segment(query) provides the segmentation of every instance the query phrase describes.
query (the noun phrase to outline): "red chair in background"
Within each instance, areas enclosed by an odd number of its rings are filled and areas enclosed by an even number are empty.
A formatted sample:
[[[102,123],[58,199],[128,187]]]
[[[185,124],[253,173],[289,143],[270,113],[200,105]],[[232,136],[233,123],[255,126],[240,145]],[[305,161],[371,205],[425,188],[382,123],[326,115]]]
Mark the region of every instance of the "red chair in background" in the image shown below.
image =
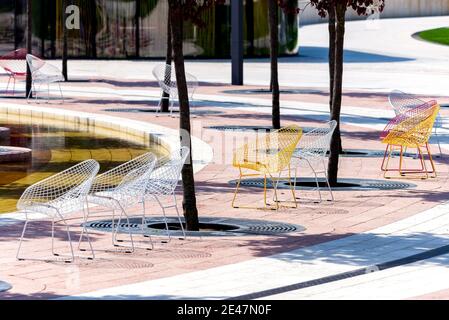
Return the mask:
[[[11,52],[1,57],[0,58],[0,65],[6,72],[9,77],[6,91],[7,93],[12,79],[13,85],[12,94],[15,95],[15,84],[17,79],[21,80],[26,78],[26,68],[27,70],[26,56],[27,52],[26,49],[21,48]]]

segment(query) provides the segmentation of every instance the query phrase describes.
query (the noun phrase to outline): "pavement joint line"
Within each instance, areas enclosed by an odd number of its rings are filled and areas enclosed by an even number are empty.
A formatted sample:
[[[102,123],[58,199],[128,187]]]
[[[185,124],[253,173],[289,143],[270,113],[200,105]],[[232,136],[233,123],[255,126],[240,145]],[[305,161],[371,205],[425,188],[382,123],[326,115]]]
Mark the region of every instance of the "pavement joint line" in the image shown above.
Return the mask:
[[[374,265],[350,271],[340,273],[320,278],[271,289],[233,297],[224,300],[250,300],[267,297],[279,294],[298,290],[342,280],[366,274],[385,270],[429,259],[449,253],[449,245],[446,245],[420,253]]]

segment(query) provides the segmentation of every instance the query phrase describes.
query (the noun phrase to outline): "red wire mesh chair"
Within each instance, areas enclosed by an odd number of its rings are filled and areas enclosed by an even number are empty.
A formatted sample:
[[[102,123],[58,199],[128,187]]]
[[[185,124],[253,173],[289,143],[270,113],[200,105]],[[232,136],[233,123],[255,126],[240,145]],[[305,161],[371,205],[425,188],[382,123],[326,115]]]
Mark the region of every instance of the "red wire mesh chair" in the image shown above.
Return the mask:
[[[429,177],[429,173],[434,175],[431,177],[436,177],[435,167],[428,143],[434,124],[440,108],[436,101],[430,101],[422,105],[411,109],[398,115],[389,122],[381,134],[382,143],[386,143],[387,146],[381,168],[385,172],[384,177],[389,179],[386,175],[388,171],[398,171],[401,177],[411,173],[423,173],[426,175],[420,176],[423,180]],[[403,156],[405,148],[416,148],[418,153],[421,164],[421,169],[403,169]],[[391,169],[388,166],[392,154],[395,150],[396,146],[399,150],[399,167]],[[431,171],[427,170],[425,160],[421,148],[425,148],[428,154],[429,160],[432,167]]]
[[[6,72],[9,77],[8,82],[6,89],[6,92],[8,92],[11,81],[13,85],[12,94],[15,95],[15,85],[17,79],[23,80],[26,76],[26,68],[27,70],[26,60],[27,50],[22,48],[8,53],[0,58],[0,65]]]

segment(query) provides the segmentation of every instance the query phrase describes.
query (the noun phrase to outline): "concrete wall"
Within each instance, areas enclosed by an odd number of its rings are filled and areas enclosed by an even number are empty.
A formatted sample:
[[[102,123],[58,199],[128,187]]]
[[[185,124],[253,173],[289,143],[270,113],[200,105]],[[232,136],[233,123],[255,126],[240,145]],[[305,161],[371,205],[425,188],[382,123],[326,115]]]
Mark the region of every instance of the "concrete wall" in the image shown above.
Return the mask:
[[[425,16],[449,15],[449,0],[385,0],[385,10],[380,14],[380,18],[412,17]],[[308,6],[305,11],[300,14],[300,25],[326,22],[327,20],[319,17],[315,8]],[[352,9],[348,9],[347,16],[347,20],[366,19],[366,17],[358,17]],[[449,25],[449,18],[448,23]]]

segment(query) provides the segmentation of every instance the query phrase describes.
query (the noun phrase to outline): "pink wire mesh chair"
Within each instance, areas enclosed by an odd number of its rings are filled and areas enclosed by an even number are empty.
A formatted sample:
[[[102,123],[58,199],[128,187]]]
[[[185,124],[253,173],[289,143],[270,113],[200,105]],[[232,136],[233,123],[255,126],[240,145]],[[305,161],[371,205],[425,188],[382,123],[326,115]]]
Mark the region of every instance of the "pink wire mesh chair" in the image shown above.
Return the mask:
[[[403,114],[409,110],[424,104],[427,102],[417,98],[413,95],[403,92],[399,90],[393,90],[389,95],[389,102],[393,109],[396,115]],[[442,122],[442,116],[438,113],[433,129],[433,134],[435,137],[438,145],[440,156],[441,157],[443,156],[441,147],[440,142],[440,138],[437,129],[442,128],[443,123]],[[432,100],[428,102],[429,103],[434,102],[435,105],[436,101]]]
[[[160,112],[160,107],[163,99],[169,99],[170,103],[170,115],[173,116],[173,108],[175,100],[178,100],[178,91],[177,87],[175,69],[171,65],[163,64],[157,64],[152,71],[153,76],[155,77],[161,89],[161,93],[158,106],[157,113]],[[186,79],[189,98],[189,102],[193,102],[193,96],[198,86],[198,81],[196,77],[189,73],[185,72]],[[163,97],[164,92],[170,96],[168,97]]]
[[[186,236],[185,232],[178,208],[177,202],[175,194],[175,190],[181,177],[181,172],[191,150],[187,147],[181,147],[181,148],[173,151],[169,158],[161,159],[161,165],[152,172],[146,191],[145,196],[146,199],[155,200],[162,210],[166,227],[167,236],[170,242],[171,237],[165,209],[173,208],[175,209],[183,236],[184,240]],[[145,201],[143,202],[144,206],[145,209]],[[145,210],[144,211],[144,218],[145,216]]]
[[[62,73],[58,68],[31,54],[27,54],[26,59],[29,67],[32,74],[32,89],[28,95],[27,100],[28,101],[33,91],[36,101],[38,97],[36,87],[37,85],[39,90],[42,85],[47,85],[47,103],[50,98],[50,84],[57,83],[58,85],[62,103],[64,103],[64,99],[61,87],[60,82],[65,80]]]
[[[117,234],[120,231],[122,218],[125,217],[127,222],[127,229],[131,243],[131,250],[129,253],[134,251],[134,242],[130,225],[128,209],[142,202],[144,194],[157,159],[152,153],[148,152],[97,176],[94,181],[87,199],[88,203],[97,205],[108,209],[112,211],[112,242],[113,246],[119,246],[117,242],[124,242],[117,240]],[[116,211],[120,212],[117,224],[115,224],[115,216]],[[86,222],[91,212],[89,208],[88,210]],[[150,236],[151,249],[154,247]],[[143,231],[144,223],[142,223],[142,233]],[[80,243],[83,235],[83,233],[80,238]],[[145,221],[143,216],[142,221]]]
[[[0,65],[6,72],[9,77],[6,89],[7,93],[11,82],[11,80],[13,85],[12,94],[13,96],[15,93],[15,88],[16,80],[22,80],[26,78],[27,66],[26,62],[26,58],[27,50],[22,48],[23,49],[18,49],[7,54],[1,57],[0,58]]]
[[[337,122],[333,120],[324,124],[323,126],[315,128],[308,132],[302,135],[297,146],[298,150],[294,152],[291,161],[291,168],[295,170],[294,185],[296,184],[298,168],[306,166],[311,169],[313,173],[317,188],[319,199],[317,202],[322,202],[322,198],[318,178],[318,174],[323,174],[326,182],[327,187],[331,197],[331,201],[334,201],[333,193],[328,180],[326,160],[329,149],[332,136],[337,126]]]
[[[17,204],[17,209],[25,213],[26,221],[21,236],[16,256],[17,260],[26,260],[20,256],[20,252],[26,229],[30,221],[29,214],[34,213],[42,214],[52,219],[52,228],[51,232],[52,244],[52,254],[58,256],[54,249],[54,231],[56,222],[63,222],[66,227],[67,234],[70,245],[71,255],[71,259],[65,262],[74,262],[74,253],[71,239],[69,226],[65,219],[71,214],[82,210],[85,216],[85,213],[87,196],[95,177],[99,170],[99,165],[97,161],[91,159],[80,163],[59,173],[49,177],[27,188],[20,198]],[[92,253],[92,260],[94,256],[89,236],[87,237]],[[87,232],[84,227],[84,231]]]

